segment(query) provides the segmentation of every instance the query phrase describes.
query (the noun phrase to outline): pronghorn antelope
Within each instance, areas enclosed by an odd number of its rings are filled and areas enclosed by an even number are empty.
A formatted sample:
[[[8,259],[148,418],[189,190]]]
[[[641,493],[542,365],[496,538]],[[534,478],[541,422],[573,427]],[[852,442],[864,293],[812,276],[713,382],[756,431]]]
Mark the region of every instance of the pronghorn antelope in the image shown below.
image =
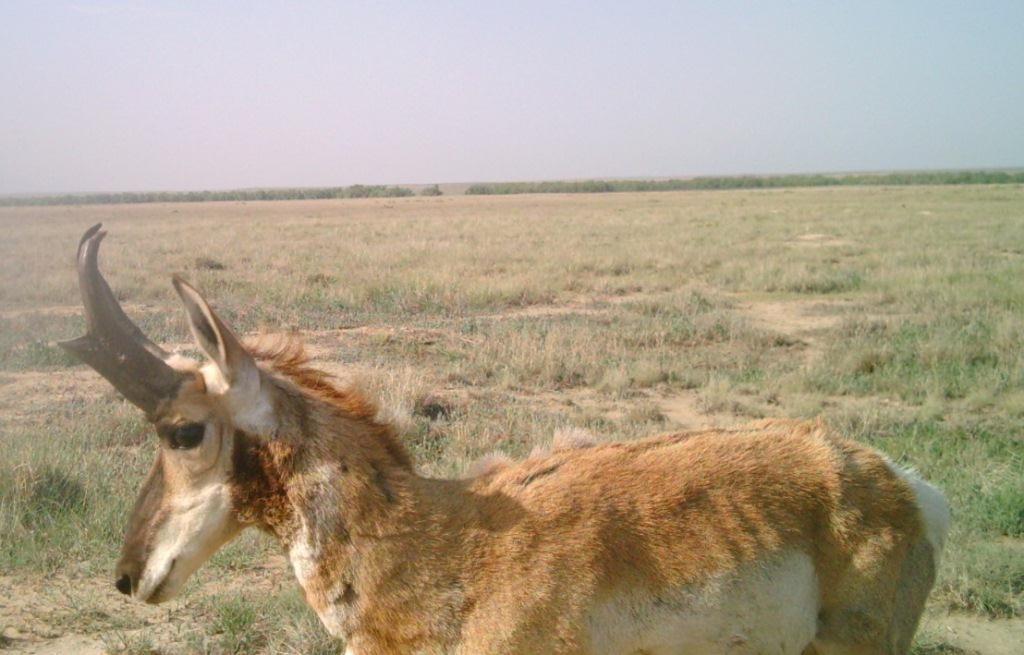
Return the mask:
[[[199,565],[246,527],[256,526],[280,540],[309,603],[332,634],[345,639],[350,655],[405,653],[513,654],[906,654],[932,584],[950,516],[941,492],[867,447],[843,438],[817,422],[765,421],[741,428],[662,435],[633,442],[564,445],[520,462],[495,461],[466,480],[421,478],[392,428],[377,420],[375,407],[358,390],[336,386],[329,376],[308,366],[297,343],[243,344],[195,289],[180,278],[173,279],[196,342],[210,360],[201,365],[170,355],[149,340],[125,315],[96,266],[103,233],[98,225],[84,233],[76,261],[89,332],[63,345],[110,381],[129,400],[145,412],[159,436],[159,451],[132,512],[115,578],[117,590],[153,604],[172,599]]]

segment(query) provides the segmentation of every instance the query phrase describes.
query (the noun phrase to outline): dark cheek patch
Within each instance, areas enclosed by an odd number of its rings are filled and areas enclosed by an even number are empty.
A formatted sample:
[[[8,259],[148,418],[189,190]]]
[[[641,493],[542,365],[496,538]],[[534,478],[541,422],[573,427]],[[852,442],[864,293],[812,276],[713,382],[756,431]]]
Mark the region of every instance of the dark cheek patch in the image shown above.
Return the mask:
[[[282,537],[292,528],[294,520],[286,492],[283,477],[290,460],[290,449],[280,442],[266,443],[240,430],[234,432],[232,459],[233,469],[230,482],[232,507],[239,521],[265,528]]]

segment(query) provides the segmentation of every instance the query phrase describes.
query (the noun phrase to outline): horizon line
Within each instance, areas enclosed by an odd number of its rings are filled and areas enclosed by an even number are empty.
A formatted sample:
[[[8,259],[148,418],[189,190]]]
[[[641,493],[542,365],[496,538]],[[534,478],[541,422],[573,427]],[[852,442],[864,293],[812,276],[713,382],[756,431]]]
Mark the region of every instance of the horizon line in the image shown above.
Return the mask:
[[[555,178],[536,178],[437,182],[356,183],[348,184],[272,185],[236,187],[164,188],[77,191],[7,192],[0,193],[0,198],[42,198],[58,196],[79,196],[137,194],[170,194],[244,192],[267,190],[311,189],[328,189],[358,187],[382,187],[415,188],[436,186],[441,187],[453,187],[492,184],[545,183],[603,181],[645,181],[691,180],[706,178],[771,178],[818,175],[822,176],[908,174],[969,172],[1005,172],[1009,173],[1024,172],[1024,165],[1014,166],[995,166],[883,169],[867,169],[758,173],[695,174],[679,175],[594,176]]]

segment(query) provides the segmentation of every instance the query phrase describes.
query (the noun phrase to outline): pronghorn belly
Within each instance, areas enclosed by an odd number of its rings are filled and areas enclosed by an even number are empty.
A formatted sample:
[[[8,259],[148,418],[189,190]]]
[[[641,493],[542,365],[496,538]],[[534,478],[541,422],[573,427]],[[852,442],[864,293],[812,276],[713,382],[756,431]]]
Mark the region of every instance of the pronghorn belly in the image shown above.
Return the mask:
[[[768,561],[750,563],[699,586],[689,586],[654,594],[642,594],[635,591],[624,592],[596,609],[588,618],[588,652],[598,655],[713,655],[718,654],[799,655],[814,637],[817,629],[818,597],[817,580],[810,557],[800,552],[791,552]]]

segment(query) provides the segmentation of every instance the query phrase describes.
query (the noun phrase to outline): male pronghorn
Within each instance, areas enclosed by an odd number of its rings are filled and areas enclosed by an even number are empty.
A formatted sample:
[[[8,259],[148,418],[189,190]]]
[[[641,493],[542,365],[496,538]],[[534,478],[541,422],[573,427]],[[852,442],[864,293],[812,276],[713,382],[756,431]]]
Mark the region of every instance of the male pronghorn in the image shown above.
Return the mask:
[[[78,249],[78,273],[89,333],[62,345],[102,374],[154,424],[161,444],[132,514],[116,574],[117,590],[153,604],[173,598],[193,571],[245,527],[256,526],[280,540],[308,601],[329,631],[347,641],[347,653],[362,655],[401,653],[516,654],[906,654],[932,583],[948,524],[948,507],[941,493],[871,449],[843,438],[816,422],[766,421],[742,428],[663,435],[633,442],[558,448],[518,463],[497,463],[470,479],[444,480],[421,478],[392,428],[376,420],[376,409],[358,390],[336,387],[328,376],[307,366],[300,345],[244,346],[191,285],[174,278],[196,342],[210,360],[201,366],[168,354],[145,337],[123,312],[97,268],[97,252],[105,233],[96,226],[86,232]]]

